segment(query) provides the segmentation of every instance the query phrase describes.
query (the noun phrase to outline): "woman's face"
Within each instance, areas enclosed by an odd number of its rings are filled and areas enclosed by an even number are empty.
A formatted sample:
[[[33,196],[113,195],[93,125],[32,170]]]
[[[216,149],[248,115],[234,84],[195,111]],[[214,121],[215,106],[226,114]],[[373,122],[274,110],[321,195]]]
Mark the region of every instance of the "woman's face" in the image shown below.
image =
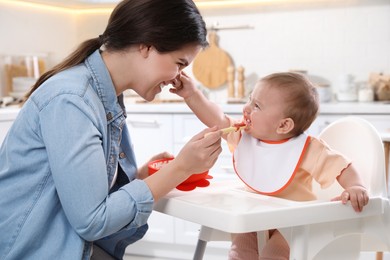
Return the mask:
[[[144,50],[146,53],[145,59],[143,61],[143,69],[140,70],[141,76],[139,79],[139,84],[132,86],[133,90],[139,94],[143,98],[147,101],[152,101],[157,94],[161,92],[161,88],[171,83],[180,73],[184,69],[192,62],[201,49],[201,47],[197,45],[189,45],[179,50],[167,53],[160,53],[153,47],[144,47],[150,49]]]
[[[278,138],[277,129],[281,121],[284,117],[284,97],[279,89],[271,86],[268,83],[260,81],[255,87],[251,95],[249,100],[245,105],[243,109],[244,117],[246,121],[247,125],[246,131],[254,137],[261,140],[277,141]]]

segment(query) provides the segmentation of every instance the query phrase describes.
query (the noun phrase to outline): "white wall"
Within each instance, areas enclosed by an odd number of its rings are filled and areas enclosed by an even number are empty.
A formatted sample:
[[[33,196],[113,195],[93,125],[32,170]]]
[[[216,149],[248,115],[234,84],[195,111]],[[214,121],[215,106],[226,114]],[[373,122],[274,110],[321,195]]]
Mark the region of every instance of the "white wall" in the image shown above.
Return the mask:
[[[79,25],[82,25],[78,28],[77,35],[77,40],[80,42],[84,41],[84,40],[97,37],[104,32],[105,29],[108,21],[109,16],[108,12],[107,14],[102,13],[104,14],[90,13],[92,14],[84,15],[79,15],[78,17],[78,21]]]
[[[75,43],[76,37],[76,21],[75,16],[70,13],[55,9],[46,9],[34,7],[28,7],[10,2],[0,2],[0,33],[1,37],[0,46],[0,54],[41,53],[50,53],[55,61],[67,54]]]
[[[12,2],[6,2],[0,1],[0,33],[1,37],[0,44],[0,56],[42,53],[48,54],[48,66],[51,66],[59,62],[64,57],[75,47],[76,41],[76,32],[77,28],[76,21],[76,16],[69,12],[60,9],[46,8],[22,5]],[[2,59],[0,59],[1,72],[0,91],[0,95],[4,80]]]
[[[355,76],[357,81],[363,81],[368,79],[369,73],[374,72],[390,73],[390,1],[382,1],[378,4],[364,5],[357,5],[345,0],[336,5],[307,7],[303,5],[293,8],[261,8],[253,10],[238,9],[236,15],[230,10],[221,13],[202,11],[208,26],[218,23],[222,26],[252,25],[255,29],[239,30],[224,30],[218,31],[220,47],[230,54],[236,66],[243,65],[245,68],[249,89],[257,78],[272,72],[294,69],[306,70],[311,74],[322,78],[336,88],[339,76],[345,74],[351,74]],[[0,2],[0,33],[2,40],[0,44],[0,54],[35,52],[49,52],[51,63],[56,63],[64,57],[82,41],[88,38],[96,37],[103,32],[109,15],[108,13],[75,14],[67,11],[53,10],[42,10],[34,8],[27,8]],[[224,86],[210,94],[223,100],[227,92]]]
[[[357,81],[366,81],[371,72],[379,72],[390,73],[390,1],[383,5],[351,5],[347,4],[324,8],[314,8],[301,10],[293,9],[261,11],[254,13],[235,15],[205,16],[206,22],[211,25],[215,23],[228,26],[248,24],[255,26],[254,30],[222,30],[218,32],[220,40],[220,47],[230,53],[236,65],[243,65],[246,69],[246,75],[256,74],[260,77],[273,72],[294,69],[307,70],[309,74],[321,77],[336,89],[340,75],[351,74],[355,76]]]

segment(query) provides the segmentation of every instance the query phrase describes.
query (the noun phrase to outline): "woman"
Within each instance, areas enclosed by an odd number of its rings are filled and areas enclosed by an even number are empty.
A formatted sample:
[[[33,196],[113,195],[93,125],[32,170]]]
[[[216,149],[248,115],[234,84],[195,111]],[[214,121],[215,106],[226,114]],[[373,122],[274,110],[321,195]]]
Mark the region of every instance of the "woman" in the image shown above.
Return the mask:
[[[38,79],[0,148],[0,259],[84,259],[97,258],[99,253],[108,254],[117,259],[121,259],[127,245],[141,238],[147,230],[147,219],[152,211],[153,203],[195,172],[202,172],[212,167],[221,151],[220,142],[221,134],[215,129],[206,129],[192,138],[183,148],[172,162],[155,174],[148,177],[146,164],[137,170],[134,155],[125,121],[126,115],[123,104],[123,91],[130,88],[147,101],[152,101],[164,85],[178,83],[177,77],[203,47],[207,46],[205,24],[198,10],[191,0],[168,1],[164,0],[123,0],[112,12],[106,29],[101,36],[86,41],[64,61]],[[169,153],[162,153],[151,159],[169,157]],[[206,132],[212,133],[204,137]]]

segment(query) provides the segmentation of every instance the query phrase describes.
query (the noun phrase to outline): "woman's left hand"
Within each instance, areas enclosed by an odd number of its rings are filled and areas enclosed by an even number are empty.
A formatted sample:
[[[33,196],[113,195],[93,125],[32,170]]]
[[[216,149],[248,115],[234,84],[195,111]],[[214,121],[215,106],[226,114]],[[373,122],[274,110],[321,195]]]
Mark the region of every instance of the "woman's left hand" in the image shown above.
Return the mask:
[[[174,156],[168,152],[165,151],[165,152],[160,153],[155,155],[152,157],[143,165],[138,169],[138,179],[143,179],[149,176],[148,168],[148,164],[153,161],[166,158],[174,158]]]

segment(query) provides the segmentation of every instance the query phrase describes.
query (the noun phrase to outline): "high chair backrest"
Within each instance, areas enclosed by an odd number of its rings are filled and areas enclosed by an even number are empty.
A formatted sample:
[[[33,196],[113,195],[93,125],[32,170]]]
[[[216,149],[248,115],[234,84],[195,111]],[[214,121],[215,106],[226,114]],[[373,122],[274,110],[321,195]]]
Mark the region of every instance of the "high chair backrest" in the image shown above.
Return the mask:
[[[375,128],[366,120],[358,117],[348,116],[335,121],[329,125],[320,133],[319,138],[323,140],[333,149],[343,154],[352,160],[352,163],[361,176],[365,185],[369,192],[370,196],[380,196],[387,197],[386,183],[385,178],[385,165],[383,145],[379,134]],[[329,199],[341,194],[342,189],[336,180],[333,185],[327,189],[321,190],[317,183],[313,187],[319,199]]]

